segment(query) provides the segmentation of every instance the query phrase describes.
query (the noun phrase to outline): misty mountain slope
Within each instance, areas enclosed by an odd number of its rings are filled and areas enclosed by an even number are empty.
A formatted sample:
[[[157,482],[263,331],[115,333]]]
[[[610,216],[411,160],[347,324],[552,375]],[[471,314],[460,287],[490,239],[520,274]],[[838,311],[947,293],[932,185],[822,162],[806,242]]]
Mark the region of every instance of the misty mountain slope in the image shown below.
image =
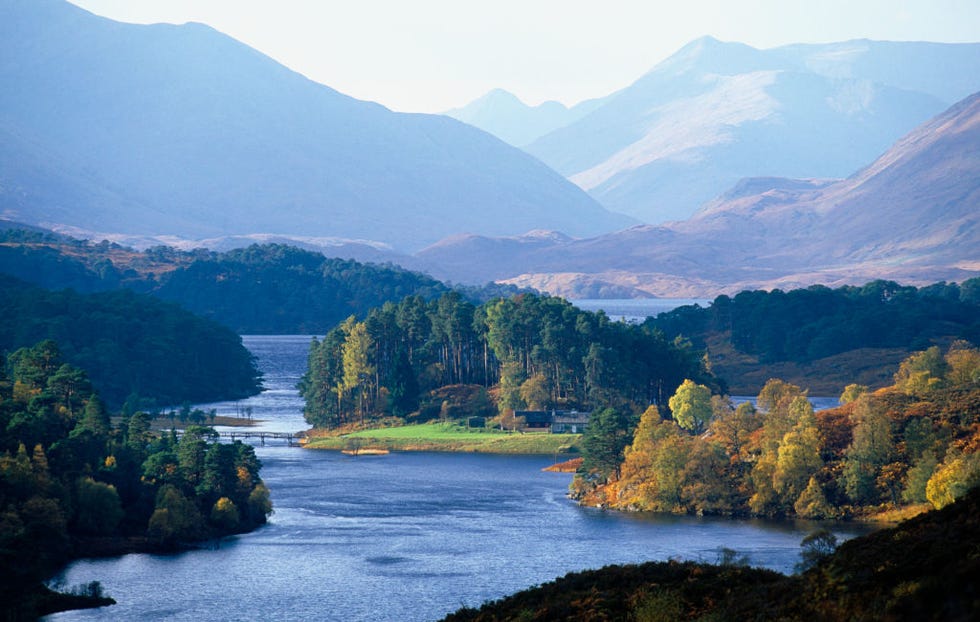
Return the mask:
[[[688,220],[660,226],[646,225],[587,239],[557,240],[522,246],[498,239],[450,239],[422,251],[417,256],[442,267],[431,271],[442,278],[453,278],[457,269],[473,279],[490,278],[574,296],[577,292],[619,287],[658,296],[708,296],[745,289],[804,286],[821,283],[833,286],[882,278],[917,284],[946,280],[959,281],[980,275],[980,93],[970,96],[912,131],[869,165],[843,180],[756,178],[743,180]]]
[[[7,0],[0,7],[0,131],[21,137],[22,159],[58,159],[54,174],[106,186],[125,210],[74,197],[98,190],[65,187],[58,197],[45,192],[44,175],[10,180],[0,196],[0,210],[24,222],[83,226],[107,221],[115,232],[209,236],[267,233],[312,235],[377,240],[411,250],[462,230],[507,236],[536,228],[556,228],[577,236],[615,230],[631,221],[603,210],[595,201],[535,159],[483,132],[443,116],[394,113],[377,104],[356,100],[309,80],[239,42],[200,24],[142,26],[112,22],[59,0]],[[13,201],[6,188],[20,184],[20,199]]]
[[[811,189],[806,188],[777,195],[771,190],[713,202],[688,221],[677,225],[676,229],[696,234],[708,231],[726,231],[737,235],[761,228],[781,231],[774,253],[793,265],[824,263],[829,260],[854,263],[869,262],[916,265],[952,265],[980,271],[980,92],[962,101],[905,136],[877,160],[845,180]]]
[[[842,177],[881,154],[892,142],[957,100],[944,98],[956,93],[960,99],[980,87],[980,44],[891,44],[864,41],[758,50],[739,43],[724,43],[708,37],[692,42],[626,88],[603,101],[603,105],[576,122],[547,134],[526,149],[585,189],[608,208],[653,223],[687,218],[700,206],[745,177],[776,176]],[[948,83],[933,78],[936,73],[949,78]]]
[[[980,43],[954,44],[914,41],[904,42],[860,39],[826,44],[795,44],[769,50],[774,54],[781,56],[796,66],[826,77],[859,79],[932,95],[951,105],[978,90],[977,75],[980,70]]]

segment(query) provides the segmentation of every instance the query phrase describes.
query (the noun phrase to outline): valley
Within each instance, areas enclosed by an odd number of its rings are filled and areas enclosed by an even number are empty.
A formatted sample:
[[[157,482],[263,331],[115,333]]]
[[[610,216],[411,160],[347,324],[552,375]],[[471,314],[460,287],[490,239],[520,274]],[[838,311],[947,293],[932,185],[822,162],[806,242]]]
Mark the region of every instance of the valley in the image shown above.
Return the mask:
[[[980,6],[942,2],[785,4],[781,2],[594,5],[500,2],[265,3],[80,0],[0,0],[0,486],[0,617],[13,620],[176,619],[499,620],[825,619],[962,620],[977,618],[975,516],[980,460]]]

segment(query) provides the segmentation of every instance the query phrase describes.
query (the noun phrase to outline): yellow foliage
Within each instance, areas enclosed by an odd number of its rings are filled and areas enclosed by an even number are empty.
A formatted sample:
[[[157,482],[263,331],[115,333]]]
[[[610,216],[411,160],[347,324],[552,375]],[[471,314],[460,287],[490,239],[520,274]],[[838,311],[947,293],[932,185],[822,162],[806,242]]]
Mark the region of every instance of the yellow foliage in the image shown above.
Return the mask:
[[[957,347],[959,343],[950,348],[945,358],[948,365],[947,378],[951,386],[965,387],[980,384],[980,349],[965,347]]]
[[[936,471],[926,484],[926,496],[929,501],[937,510],[950,504],[975,486],[980,485],[980,453],[963,454],[951,450],[946,460]]]
[[[12,396],[15,402],[25,403],[29,402],[34,397],[41,393],[41,389],[32,387],[32,386],[21,381],[18,380],[14,383]]]
[[[810,477],[808,485],[798,498],[794,505],[794,510],[800,516],[805,518],[820,519],[833,518],[833,511],[826,499],[821,487],[814,477]]]

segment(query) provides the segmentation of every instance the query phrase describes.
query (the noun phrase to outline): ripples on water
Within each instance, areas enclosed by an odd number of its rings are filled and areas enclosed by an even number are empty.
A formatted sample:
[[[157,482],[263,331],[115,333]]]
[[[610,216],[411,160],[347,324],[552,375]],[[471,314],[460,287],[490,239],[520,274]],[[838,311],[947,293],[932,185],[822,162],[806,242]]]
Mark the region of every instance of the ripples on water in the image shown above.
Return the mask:
[[[227,539],[214,548],[168,556],[132,555],[114,559],[77,561],[68,568],[64,577],[69,584],[99,580],[119,604],[107,609],[60,613],[51,620],[433,620],[463,606],[474,606],[573,571],[611,564],[675,558],[714,561],[721,546],[749,555],[751,563],[789,572],[798,559],[799,542],[814,525],[810,523],[747,521],[687,517],[627,515],[579,507],[564,497],[571,476],[541,472],[551,458],[445,454],[396,454],[355,458],[334,452],[309,451],[271,443],[257,449],[276,510],[269,525],[253,533]],[[302,429],[301,403],[294,388],[303,369],[309,337],[245,337],[245,342],[258,356],[270,392],[246,401],[266,429],[284,431]],[[219,407],[234,412],[235,403]],[[852,535],[837,528],[840,537]]]

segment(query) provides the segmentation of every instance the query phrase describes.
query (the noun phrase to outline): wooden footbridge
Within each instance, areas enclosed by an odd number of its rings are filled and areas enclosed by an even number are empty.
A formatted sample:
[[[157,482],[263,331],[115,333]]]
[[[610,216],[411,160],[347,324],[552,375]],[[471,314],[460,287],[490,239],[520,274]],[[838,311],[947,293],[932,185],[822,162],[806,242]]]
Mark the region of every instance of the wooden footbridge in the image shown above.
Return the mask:
[[[217,431],[212,428],[210,432],[206,433],[204,437],[214,439],[215,437],[233,442],[237,440],[251,441],[258,440],[260,444],[265,445],[267,440],[284,440],[289,446],[300,445],[304,443],[307,437],[307,431],[289,432],[279,432],[261,431],[246,429],[236,429]],[[176,428],[175,432],[178,437],[183,436],[185,430]]]
[[[285,440],[290,447],[296,444],[302,444],[306,438],[306,431],[294,432],[275,432],[244,430],[241,431],[235,430],[233,431],[221,431],[218,435],[220,438],[229,440],[233,442],[236,440],[253,440],[258,439],[261,444],[265,446],[266,440]]]

